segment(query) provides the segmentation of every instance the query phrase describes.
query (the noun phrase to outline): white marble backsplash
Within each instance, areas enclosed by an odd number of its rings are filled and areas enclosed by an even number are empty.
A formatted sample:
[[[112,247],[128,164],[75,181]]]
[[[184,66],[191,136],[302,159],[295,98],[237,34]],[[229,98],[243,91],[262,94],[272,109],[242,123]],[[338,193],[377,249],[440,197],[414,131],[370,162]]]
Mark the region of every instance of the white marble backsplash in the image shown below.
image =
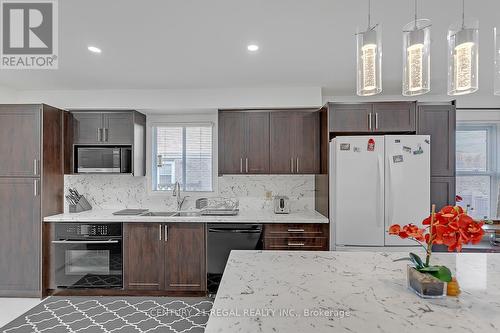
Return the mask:
[[[297,211],[314,210],[314,175],[235,175],[218,177],[218,191],[211,194],[204,193],[199,195],[189,194],[183,209],[194,208],[196,198],[218,196],[240,199],[240,210],[273,210],[273,200],[266,200],[266,192],[271,191],[273,195],[287,195],[290,199],[292,212]],[[176,198],[170,193],[149,193],[147,186],[148,177],[134,177],[127,175],[65,175],[65,195],[68,187],[75,188],[88,199],[93,207],[104,209],[141,208],[160,210],[176,210]],[[65,211],[69,210],[66,204]]]

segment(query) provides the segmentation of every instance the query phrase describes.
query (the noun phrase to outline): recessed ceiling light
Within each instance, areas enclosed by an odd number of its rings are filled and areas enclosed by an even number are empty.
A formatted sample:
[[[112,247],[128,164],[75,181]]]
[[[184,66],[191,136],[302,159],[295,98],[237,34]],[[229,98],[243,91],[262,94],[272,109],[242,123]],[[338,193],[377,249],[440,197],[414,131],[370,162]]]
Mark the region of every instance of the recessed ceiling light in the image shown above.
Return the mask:
[[[259,46],[255,44],[250,44],[247,46],[247,50],[251,52],[255,52],[259,50]]]
[[[88,46],[88,50],[94,53],[100,53],[102,52],[100,48],[93,46]]]

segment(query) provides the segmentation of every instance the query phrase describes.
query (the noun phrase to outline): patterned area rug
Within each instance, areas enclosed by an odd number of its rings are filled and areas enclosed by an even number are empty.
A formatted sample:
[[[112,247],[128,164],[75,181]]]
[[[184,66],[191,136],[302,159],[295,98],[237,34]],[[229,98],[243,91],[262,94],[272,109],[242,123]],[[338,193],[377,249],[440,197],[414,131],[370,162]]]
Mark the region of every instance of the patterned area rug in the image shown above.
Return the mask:
[[[9,333],[24,333],[33,332],[56,333],[70,332],[93,333],[103,332],[126,333],[143,333],[147,332],[156,333],[203,333],[214,301],[209,298],[130,297],[49,297],[40,304],[2,328],[0,332]]]

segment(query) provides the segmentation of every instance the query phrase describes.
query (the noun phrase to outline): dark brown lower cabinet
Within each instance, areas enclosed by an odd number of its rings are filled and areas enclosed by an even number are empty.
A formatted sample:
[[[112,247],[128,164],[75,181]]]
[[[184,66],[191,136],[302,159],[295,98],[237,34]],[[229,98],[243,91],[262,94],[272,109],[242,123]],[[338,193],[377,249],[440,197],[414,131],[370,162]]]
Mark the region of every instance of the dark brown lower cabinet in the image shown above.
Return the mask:
[[[32,297],[39,296],[40,288],[40,242],[41,236],[40,211],[40,180],[31,178],[0,178],[0,280],[0,296],[19,296]]]
[[[124,223],[124,290],[144,290],[174,292],[204,292],[206,288],[206,259],[205,250],[206,246],[205,235],[205,223]]]
[[[202,291],[206,290],[206,286],[205,225],[204,223],[174,223],[165,225],[166,230],[165,249],[165,288],[170,291]]]
[[[283,250],[322,251],[327,251],[329,248],[328,237],[329,231],[329,224],[265,224],[264,229],[263,240],[264,250]]]
[[[159,223],[128,223],[124,225],[124,288],[130,290],[164,290],[164,251],[165,245],[163,239],[162,231],[163,225]]]

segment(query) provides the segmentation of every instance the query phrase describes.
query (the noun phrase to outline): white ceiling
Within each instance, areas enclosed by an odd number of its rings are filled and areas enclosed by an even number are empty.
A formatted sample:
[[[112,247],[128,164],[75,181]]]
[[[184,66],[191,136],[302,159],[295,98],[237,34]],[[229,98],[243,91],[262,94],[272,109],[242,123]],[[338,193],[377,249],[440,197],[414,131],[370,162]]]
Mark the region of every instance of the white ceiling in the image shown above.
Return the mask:
[[[366,27],[367,0],[198,0],[156,1],[120,0],[59,0],[60,30],[60,70],[16,71],[0,71],[0,85],[18,89],[54,90],[75,89],[197,89],[274,86],[321,86],[328,95],[351,95],[355,93],[355,49],[354,34],[358,26]],[[402,27],[412,19],[413,0],[372,0],[372,20],[382,25],[383,37],[383,82],[384,94],[400,94]],[[420,17],[432,19],[432,90],[434,94],[446,94],[446,31],[448,26],[460,18],[461,0],[419,0]],[[480,90],[493,91],[493,26],[500,26],[500,0],[466,0],[466,14],[480,19]],[[249,54],[245,48],[250,41],[261,45],[258,54]],[[88,44],[102,48],[102,54],[96,55],[87,51]]]

